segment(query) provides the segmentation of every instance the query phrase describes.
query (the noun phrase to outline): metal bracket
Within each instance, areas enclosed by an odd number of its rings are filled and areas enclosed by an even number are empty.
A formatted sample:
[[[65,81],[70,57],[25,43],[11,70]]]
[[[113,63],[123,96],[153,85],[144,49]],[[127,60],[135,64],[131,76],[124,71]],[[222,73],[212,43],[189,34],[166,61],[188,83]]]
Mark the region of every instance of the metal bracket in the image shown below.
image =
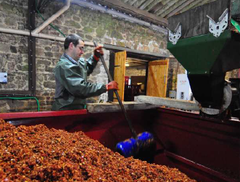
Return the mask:
[[[173,33],[170,29],[169,32],[169,41],[173,43],[171,44],[174,44],[175,45],[181,36],[181,26],[179,22],[177,26],[174,31]]]
[[[209,30],[215,37],[219,37],[223,31],[227,28],[228,24],[228,10],[227,8],[219,18],[218,20],[220,20],[216,23],[210,16],[207,15],[207,16],[209,19]]]

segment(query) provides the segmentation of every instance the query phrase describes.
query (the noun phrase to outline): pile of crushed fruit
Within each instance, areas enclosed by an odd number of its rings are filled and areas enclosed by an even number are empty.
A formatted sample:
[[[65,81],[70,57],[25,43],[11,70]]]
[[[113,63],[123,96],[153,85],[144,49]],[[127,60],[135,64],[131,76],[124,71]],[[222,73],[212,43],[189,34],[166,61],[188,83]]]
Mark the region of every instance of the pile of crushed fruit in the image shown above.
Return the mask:
[[[177,169],[159,165],[146,163],[147,162],[131,158],[125,158],[119,154],[112,151],[104,146],[96,140],[91,139],[82,132],[70,133],[66,131],[54,129],[48,129],[45,125],[25,126],[14,126],[0,119],[0,181],[100,181],[118,182],[135,181],[188,181],[196,181],[189,178]]]

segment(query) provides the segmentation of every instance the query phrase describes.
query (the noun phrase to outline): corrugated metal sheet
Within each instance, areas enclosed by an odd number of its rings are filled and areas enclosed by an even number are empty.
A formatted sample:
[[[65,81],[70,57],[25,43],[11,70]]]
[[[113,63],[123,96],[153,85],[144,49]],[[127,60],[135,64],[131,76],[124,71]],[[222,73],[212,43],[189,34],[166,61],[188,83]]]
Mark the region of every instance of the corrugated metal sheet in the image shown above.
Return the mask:
[[[163,18],[168,18],[176,14],[178,14],[201,5],[215,1],[217,0],[121,0],[122,2],[126,4],[142,10],[147,11],[147,12]]]

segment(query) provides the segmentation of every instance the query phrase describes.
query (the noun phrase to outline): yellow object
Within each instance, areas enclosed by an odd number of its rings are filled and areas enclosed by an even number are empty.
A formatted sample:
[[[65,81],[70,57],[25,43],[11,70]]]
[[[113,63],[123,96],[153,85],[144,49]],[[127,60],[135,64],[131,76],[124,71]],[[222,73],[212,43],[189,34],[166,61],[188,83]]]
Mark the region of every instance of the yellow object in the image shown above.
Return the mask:
[[[119,52],[115,53],[115,60],[114,77],[114,82],[115,80],[118,84],[118,89],[119,87],[118,93],[120,97],[121,101],[124,101],[124,96],[125,80],[125,65],[127,57],[126,51],[121,51],[123,52]],[[114,97],[113,101],[116,102],[118,102],[117,98],[116,100],[116,96],[114,93]]]
[[[147,91],[147,95],[150,96],[162,97],[166,97],[167,84],[168,72],[169,63],[169,59],[164,59],[166,60],[158,60],[149,62],[148,72]]]

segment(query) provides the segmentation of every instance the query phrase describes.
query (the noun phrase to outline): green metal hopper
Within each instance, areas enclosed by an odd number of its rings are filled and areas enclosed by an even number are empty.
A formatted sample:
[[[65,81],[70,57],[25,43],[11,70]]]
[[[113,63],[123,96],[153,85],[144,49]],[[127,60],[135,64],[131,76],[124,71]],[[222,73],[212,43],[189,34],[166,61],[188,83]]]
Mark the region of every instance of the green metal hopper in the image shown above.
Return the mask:
[[[227,20],[231,18],[229,10],[230,10],[231,2],[226,0],[220,0],[214,2],[175,16],[169,19],[169,24],[170,30],[173,30],[177,24],[181,26],[181,38],[176,42],[168,42],[167,48],[182,65],[187,71],[193,95],[203,109],[202,111],[208,114],[219,114],[227,109],[231,103],[232,97],[231,87],[227,83],[225,80],[225,76],[226,72],[235,69],[240,68],[240,35],[237,31],[233,31],[234,29]],[[212,26],[209,19],[216,22],[213,27],[216,25],[216,32],[210,33]],[[227,28],[220,34],[216,35],[221,26]],[[225,21],[223,17],[219,23],[218,20],[225,15]],[[223,12],[227,12],[224,15]]]

